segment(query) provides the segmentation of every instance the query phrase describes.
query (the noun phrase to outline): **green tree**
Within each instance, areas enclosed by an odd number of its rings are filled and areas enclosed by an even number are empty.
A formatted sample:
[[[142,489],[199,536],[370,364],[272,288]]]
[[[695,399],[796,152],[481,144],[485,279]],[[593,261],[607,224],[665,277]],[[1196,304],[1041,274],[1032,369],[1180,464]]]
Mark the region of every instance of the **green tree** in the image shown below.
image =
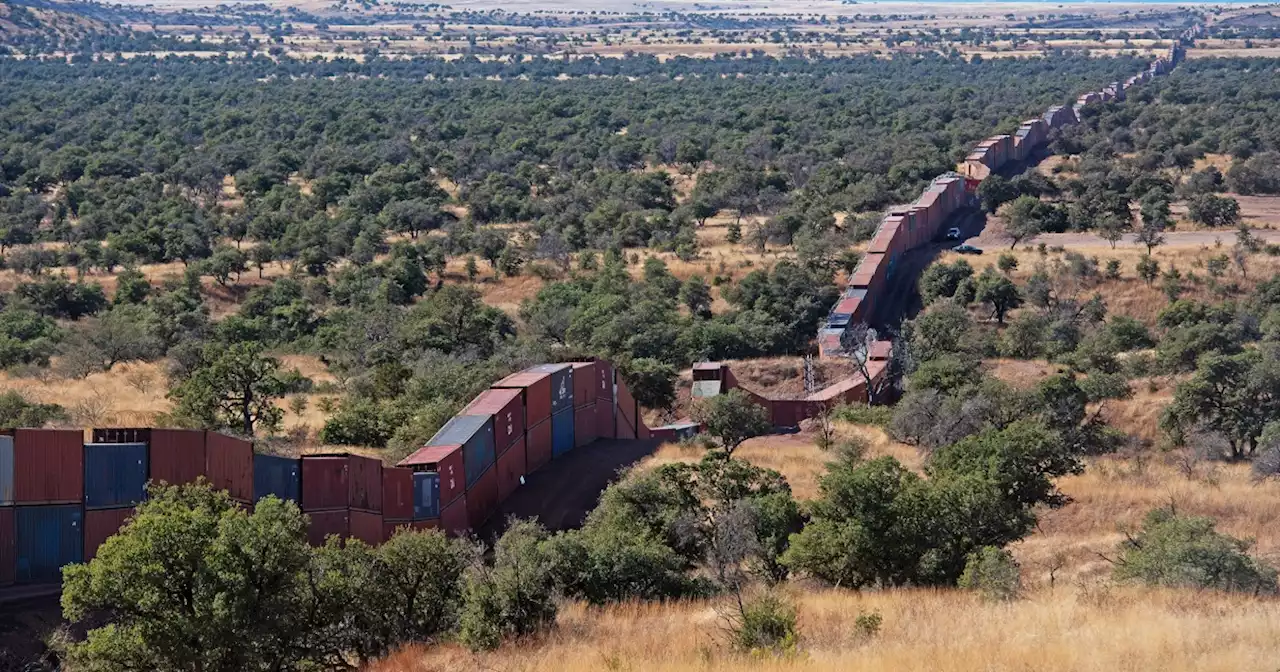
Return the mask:
[[[1277,570],[1247,554],[1253,542],[1234,538],[1216,531],[1216,523],[1210,518],[1178,515],[1171,507],[1149,511],[1140,530],[1119,545],[1114,575],[1117,579],[1178,588],[1204,588],[1261,595],[1271,595],[1277,592]]]
[[[680,286],[679,299],[689,310],[692,315],[705,319],[712,316],[711,305],[713,299],[710,288],[702,277],[698,275],[692,275]]]
[[[699,400],[692,410],[691,417],[695,421],[706,425],[706,432],[718,442],[721,449],[729,455],[746,440],[767,433],[771,428],[768,412],[740,390],[735,389],[728,392]]]
[[[1138,260],[1136,268],[1137,275],[1141,278],[1150,286],[1155,279],[1159,277],[1160,271],[1159,263],[1151,257],[1149,253]]]
[[[677,373],[673,366],[651,358],[636,358],[620,367],[620,372],[623,376],[628,388],[639,405],[645,408],[661,409],[668,408],[675,402],[675,384]]]
[[[474,650],[496,649],[504,640],[522,638],[554,625],[557,609],[554,597],[555,587],[551,559],[543,544],[548,535],[541,526],[532,521],[516,521],[508,528],[495,544],[493,565],[476,564],[468,577],[459,634],[462,642]]]
[[[116,304],[140,304],[145,302],[151,291],[150,283],[138,268],[134,266],[125,266],[117,276],[116,283],[116,291],[112,301]]]
[[[1191,221],[1211,227],[1236,226],[1240,221],[1240,210],[1239,203],[1234,198],[1222,197],[1213,194],[1208,193],[1192,197],[1188,204],[1188,217]]]
[[[1022,297],[1016,285],[1007,277],[994,272],[991,267],[987,267],[977,280],[976,285],[975,300],[990,306],[994,315],[999,323],[1003,324],[1006,313],[1022,304]]]
[[[1201,429],[1219,433],[1229,445],[1231,458],[1240,459],[1254,455],[1262,432],[1267,423],[1280,416],[1280,400],[1274,393],[1280,386],[1280,362],[1275,358],[1280,354],[1269,348],[1264,352],[1250,350],[1232,355],[1211,353],[1201,357],[1194,375],[1177,386],[1173,401],[1165,410],[1160,423],[1177,440],[1194,430]]]
[[[1033,196],[1024,195],[1015,199],[1004,208],[1004,215],[1006,222],[1006,233],[1011,239],[1011,250],[1024,239],[1032,238],[1043,231],[1040,211],[1042,205],[1039,199]]]
[[[278,360],[265,354],[262,345],[255,343],[237,343],[228,345],[207,345],[204,354],[204,363],[171,388],[169,396],[175,403],[174,415],[190,423],[209,428],[232,428],[246,436],[253,436],[258,429],[275,430],[283,416],[283,410],[274,403],[287,392]]]
[[[57,404],[52,404],[28,401],[21,393],[15,390],[10,390],[0,393],[0,423],[7,427],[42,427],[49,423],[66,420],[67,416],[63,407]]]

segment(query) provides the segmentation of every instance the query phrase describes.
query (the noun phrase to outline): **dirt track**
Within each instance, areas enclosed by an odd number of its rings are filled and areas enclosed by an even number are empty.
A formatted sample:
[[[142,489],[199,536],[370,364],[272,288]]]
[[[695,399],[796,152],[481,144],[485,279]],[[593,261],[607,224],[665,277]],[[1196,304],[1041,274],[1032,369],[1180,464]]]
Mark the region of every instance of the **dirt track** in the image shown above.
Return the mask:
[[[1234,243],[1235,233],[1234,229],[1222,229],[1215,231],[1177,231],[1164,233],[1165,246],[1212,246],[1219,240],[1226,246]],[[1088,233],[1052,233],[1039,236],[1019,243],[1024,246],[1034,246],[1042,242],[1049,246],[1078,247],[1101,246],[1110,246],[1109,242],[1094,234]],[[1012,239],[1000,233],[985,231],[980,235],[968,242],[979,247],[1006,248],[1012,243]],[[1280,231],[1259,229],[1254,229],[1252,233],[1257,239],[1270,243],[1280,243]],[[1117,248],[1143,247],[1135,239],[1134,234],[1126,234],[1125,238],[1115,244]]]

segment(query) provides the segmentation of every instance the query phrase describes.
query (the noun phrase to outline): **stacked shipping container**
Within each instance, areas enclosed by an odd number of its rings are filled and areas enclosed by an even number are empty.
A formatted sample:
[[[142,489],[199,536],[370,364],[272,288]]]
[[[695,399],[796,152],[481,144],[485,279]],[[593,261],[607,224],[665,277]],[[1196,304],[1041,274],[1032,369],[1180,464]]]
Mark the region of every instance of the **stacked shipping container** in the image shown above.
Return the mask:
[[[379,460],[348,454],[305,455],[300,461],[301,495],[301,509],[309,516],[308,539],[313,545],[322,545],[331,535],[356,538],[371,544],[381,543],[383,537],[382,466]]]

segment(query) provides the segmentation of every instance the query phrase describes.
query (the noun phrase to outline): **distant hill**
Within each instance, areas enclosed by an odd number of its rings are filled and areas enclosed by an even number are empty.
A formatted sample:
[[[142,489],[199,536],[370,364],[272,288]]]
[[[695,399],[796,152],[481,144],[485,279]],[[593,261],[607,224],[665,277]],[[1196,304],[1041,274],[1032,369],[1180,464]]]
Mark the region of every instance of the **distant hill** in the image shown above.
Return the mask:
[[[39,43],[65,44],[78,41],[91,34],[116,34],[124,32],[121,28],[94,18],[90,18],[77,12],[54,8],[52,4],[46,3],[41,6],[0,3],[0,44],[20,48],[24,45]]]

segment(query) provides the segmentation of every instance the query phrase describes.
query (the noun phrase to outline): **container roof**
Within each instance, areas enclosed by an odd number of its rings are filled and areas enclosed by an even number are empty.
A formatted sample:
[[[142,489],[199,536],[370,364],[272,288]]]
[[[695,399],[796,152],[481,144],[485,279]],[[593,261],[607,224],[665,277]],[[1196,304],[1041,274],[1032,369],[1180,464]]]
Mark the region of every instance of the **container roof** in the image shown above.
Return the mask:
[[[462,449],[461,444],[452,444],[450,445],[426,446],[419,449],[398,463],[397,466],[410,466],[436,464],[440,462],[451,454]]]
[[[719,362],[698,362],[693,365],[692,369],[696,371],[715,371],[722,368],[723,364]]]

